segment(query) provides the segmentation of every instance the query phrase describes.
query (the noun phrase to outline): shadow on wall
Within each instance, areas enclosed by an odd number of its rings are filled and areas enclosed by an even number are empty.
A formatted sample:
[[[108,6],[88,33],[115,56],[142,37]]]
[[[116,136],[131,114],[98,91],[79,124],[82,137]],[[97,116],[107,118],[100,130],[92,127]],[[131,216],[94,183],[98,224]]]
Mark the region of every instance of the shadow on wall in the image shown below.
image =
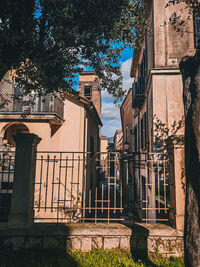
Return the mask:
[[[134,258],[138,259],[143,258],[148,256],[148,249],[147,240],[149,235],[149,231],[147,228],[137,224],[134,224],[132,227],[132,234],[130,238],[130,243],[131,253],[133,257]]]
[[[18,267],[37,266],[63,266],[78,267],[78,264],[67,251],[67,236],[69,236],[69,229],[66,225],[62,224],[34,224],[31,228],[27,229],[4,229],[0,230],[0,245],[1,252],[0,259],[0,266]]]
[[[131,253],[134,258],[139,259],[148,258],[152,259],[156,257],[164,258],[172,257],[182,257],[184,253],[184,247],[183,230],[182,232],[167,225],[156,223],[158,224],[134,224],[132,227],[132,234],[130,238],[130,243]],[[150,265],[153,266],[155,265]]]

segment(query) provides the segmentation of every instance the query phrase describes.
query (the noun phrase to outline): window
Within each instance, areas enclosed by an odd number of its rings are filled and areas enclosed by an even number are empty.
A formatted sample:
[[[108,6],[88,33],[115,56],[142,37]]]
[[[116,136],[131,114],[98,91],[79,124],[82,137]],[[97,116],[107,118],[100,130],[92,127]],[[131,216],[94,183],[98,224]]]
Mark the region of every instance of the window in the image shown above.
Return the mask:
[[[128,127],[126,127],[125,132],[125,143],[129,142],[128,141],[128,136],[129,138],[128,133]]]
[[[144,123],[144,149],[148,148],[147,147],[147,115],[145,111],[144,115],[144,119],[143,117]]]
[[[147,123],[146,111],[143,115],[142,119],[141,120],[141,129],[140,127],[141,133],[141,149],[144,149],[142,150],[146,149],[147,139],[147,127],[146,123]]]
[[[90,156],[93,157],[94,155],[94,137],[92,136],[90,136],[90,152],[91,152]]]
[[[147,54],[147,50],[145,49],[144,48],[142,60],[139,66],[138,67],[138,87],[139,85],[138,89],[140,94],[143,94],[145,90],[146,86],[148,71]]]
[[[14,90],[14,98],[17,99],[22,99],[24,94],[24,92],[23,88],[15,87]]]
[[[198,40],[200,40],[200,10],[196,11],[194,13],[194,35],[195,49],[197,46]]]
[[[93,186],[93,174],[91,174],[90,177],[90,190],[92,190]]]
[[[140,122],[141,122],[141,127],[140,128],[141,132],[141,136],[140,134],[141,138],[141,149],[145,148],[144,147],[144,130],[143,132],[144,128],[143,125],[144,127],[143,122],[143,120],[144,122],[143,117]]]
[[[137,151],[137,145],[138,147],[137,140],[137,126],[135,126],[134,129],[134,151]]]
[[[147,201],[146,196],[147,191],[146,190],[146,179],[143,175],[142,178],[142,202],[144,206],[143,206],[144,208],[146,203],[145,202]]]
[[[90,86],[85,86],[84,89],[84,95],[87,99],[91,99],[92,93],[92,87]]]

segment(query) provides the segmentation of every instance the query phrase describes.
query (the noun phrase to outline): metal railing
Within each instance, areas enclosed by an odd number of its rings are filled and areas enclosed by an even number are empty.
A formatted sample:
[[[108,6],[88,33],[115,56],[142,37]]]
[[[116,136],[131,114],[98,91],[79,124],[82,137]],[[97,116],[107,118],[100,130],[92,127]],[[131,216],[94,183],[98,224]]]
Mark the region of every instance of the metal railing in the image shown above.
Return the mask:
[[[11,206],[11,201],[13,189],[13,185],[14,169],[15,159],[14,152],[8,151],[0,151],[0,222],[7,222],[8,220],[9,215]]]
[[[145,89],[145,81],[143,77],[140,77],[138,81],[134,81],[132,86],[133,92],[133,99],[134,97],[134,96],[139,95],[144,95]]]
[[[121,154],[117,152],[99,153],[63,152],[37,152],[35,177],[34,186],[34,222],[54,222],[58,223],[81,222],[101,222],[124,221],[129,220],[142,221],[146,223],[155,222],[168,222],[168,218],[170,205],[169,184],[169,160],[167,155],[162,153],[145,153]],[[0,222],[7,222],[10,212],[15,161],[14,152],[8,151],[0,151]]]
[[[135,214],[138,219],[146,223],[155,222],[165,222],[169,221],[170,196],[169,193],[169,162],[168,155],[163,153],[143,153],[139,152],[127,156],[129,172],[133,181],[134,193],[134,197],[133,201]]]
[[[64,112],[64,104],[62,100],[57,96],[50,94],[43,96],[37,96],[37,94],[31,94],[26,95],[3,94],[0,94],[0,114],[1,112],[8,113],[19,113],[30,114],[53,113],[57,114],[60,118],[63,118]]]
[[[120,176],[120,160],[119,153],[115,152],[107,153],[91,153],[69,152],[38,152],[36,162],[35,190],[34,199],[35,222],[90,222],[88,221],[99,222],[122,221],[128,218],[127,217],[125,206],[123,202],[122,185],[122,180]]]
[[[142,104],[144,100],[145,84],[145,79],[142,77],[140,77],[138,81],[134,81],[133,85],[132,86],[132,102],[133,108],[140,107]]]

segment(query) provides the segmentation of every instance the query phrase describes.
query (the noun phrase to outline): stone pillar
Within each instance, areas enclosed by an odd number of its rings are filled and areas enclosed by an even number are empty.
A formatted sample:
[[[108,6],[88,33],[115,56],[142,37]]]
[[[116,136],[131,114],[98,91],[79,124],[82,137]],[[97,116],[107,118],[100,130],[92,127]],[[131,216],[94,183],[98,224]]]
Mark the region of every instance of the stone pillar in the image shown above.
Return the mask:
[[[170,207],[169,218],[171,223],[175,226],[177,230],[184,230],[184,226],[185,206],[185,169],[184,150],[184,146],[183,141],[179,141],[183,139],[183,138],[179,136],[180,137],[170,137],[166,140],[168,153],[169,155],[169,167],[170,171],[169,178],[170,200]]]
[[[8,225],[13,228],[23,228],[30,227],[33,221],[33,211],[34,189],[34,182],[36,163],[35,159],[36,157],[37,146],[41,140],[37,135],[33,134],[25,133],[27,134],[18,134],[13,137],[16,143],[15,162],[14,178],[12,199],[11,208]]]

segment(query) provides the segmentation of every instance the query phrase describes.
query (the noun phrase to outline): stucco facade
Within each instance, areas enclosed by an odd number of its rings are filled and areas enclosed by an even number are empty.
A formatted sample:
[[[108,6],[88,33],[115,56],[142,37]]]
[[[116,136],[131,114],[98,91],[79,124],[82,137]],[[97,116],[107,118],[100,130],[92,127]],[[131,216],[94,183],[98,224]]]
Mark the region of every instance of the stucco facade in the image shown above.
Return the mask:
[[[122,104],[121,103],[120,111],[122,128],[123,138],[123,143],[122,147],[124,150],[124,144],[127,143],[128,143],[129,147],[129,151],[132,151],[133,149],[132,129],[133,125],[133,117],[132,98],[132,89],[129,89],[129,90]]]
[[[60,99],[55,104],[59,105],[60,107],[54,110],[50,109],[49,106],[45,110],[41,108],[35,111],[31,106],[29,113],[24,113],[25,107],[19,107],[19,105],[24,99],[17,101],[14,96],[10,97],[11,101],[0,110],[0,137],[9,143],[13,146],[14,142],[11,136],[19,132],[28,132],[36,134],[42,139],[38,147],[38,150],[43,151],[68,151],[85,152],[90,151],[90,137],[94,137],[94,151],[99,151],[100,147],[100,142],[99,135],[102,124],[94,103],[85,98],[80,96],[76,91],[66,92],[63,96],[58,95],[56,99]],[[14,94],[14,86],[8,81],[1,81],[0,94],[3,95],[7,93]],[[61,116],[57,111],[62,109]],[[49,100],[45,96],[43,102]],[[55,102],[55,100],[51,101]]]
[[[133,130],[135,142],[133,151],[145,151],[152,152],[156,150],[154,141],[156,122],[155,117],[169,129],[169,135],[174,133],[171,130],[174,123],[183,120],[184,113],[182,95],[182,78],[179,69],[179,63],[182,57],[189,55],[193,55],[195,51],[193,24],[193,19],[186,21],[184,28],[180,28],[180,32],[175,31],[169,20],[173,12],[179,13],[184,4],[173,5],[166,7],[167,1],[154,0],[149,2],[149,10],[148,17],[152,29],[152,33],[146,36],[141,46],[135,49],[132,61],[131,72],[131,77],[135,78],[133,85]],[[188,10],[186,9],[181,17],[184,19],[188,16]],[[184,133],[183,127],[176,133],[180,135]]]
[[[183,92],[182,77],[179,68],[179,63],[182,57],[195,54],[195,49],[197,32],[194,32],[195,26],[192,15],[190,20],[187,20],[188,14],[188,9],[184,9],[184,3],[166,6],[168,1],[152,0],[146,2],[148,6],[148,12],[147,16],[151,27],[151,33],[146,35],[141,45],[134,50],[131,68],[131,75],[134,79],[132,90],[133,90],[132,97],[133,115],[132,119],[133,125],[132,131],[133,135],[133,146],[134,158],[146,164],[143,166],[136,166],[132,167],[134,174],[132,177],[135,189],[134,196],[135,209],[142,211],[138,216],[142,219],[146,208],[145,216],[151,223],[161,215],[155,209],[164,205],[169,212],[169,217],[173,217],[174,226],[182,230],[184,223],[184,210],[183,205],[184,201],[184,191],[181,185],[184,181],[183,173],[184,165],[184,150],[174,156],[181,165],[170,165],[170,179],[166,178],[165,169],[162,160],[164,156],[156,153],[167,152],[167,147],[165,141],[169,136],[180,136],[184,135],[184,121]],[[175,30],[170,20],[171,16],[175,11],[178,16],[182,13],[182,18],[186,23],[180,27],[180,31]],[[176,198],[176,204],[173,203],[173,197],[174,187],[180,193]],[[160,160],[160,172],[153,168],[157,164],[155,159]],[[148,162],[152,162],[152,168],[148,168]],[[181,218],[178,224],[176,223],[177,217]],[[170,194],[168,200],[166,194]],[[170,185],[169,187],[164,187]]]
[[[71,218],[72,214],[77,218],[80,214],[80,210],[84,205],[88,205],[90,193],[96,185],[96,169],[89,164],[93,154],[100,151],[100,129],[102,125],[100,117],[93,102],[85,97],[80,95],[78,91],[66,91],[62,94],[38,96],[33,93],[27,96],[20,95],[19,90],[8,80],[4,79],[0,85],[0,100],[2,105],[0,109],[0,153],[0,159],[3,160],[7,150],[15,150],[15,142],[12,136],[18,133],[30,133],[38,135],[41,139],[37,148],[36,165],[36,170],[34,178],[35,183],[34,194],[34,203],[41,208],[35,208],[35,221],[38,222],[42,221],[51,222],[55,221],[58,215],[53,207],[59,207],[60,217],[66,220]],[[5,193],[0,186],[0,209],[1,207],[1,197],[5,197]],[[90,80],[90,75],[85,76]],[[97,103],[100,103],[100,98],[97,102],[97,96],[96,99]],[[1,165],[0,171],[4,171]],[[0,184],[3,182],[1,177]]]

